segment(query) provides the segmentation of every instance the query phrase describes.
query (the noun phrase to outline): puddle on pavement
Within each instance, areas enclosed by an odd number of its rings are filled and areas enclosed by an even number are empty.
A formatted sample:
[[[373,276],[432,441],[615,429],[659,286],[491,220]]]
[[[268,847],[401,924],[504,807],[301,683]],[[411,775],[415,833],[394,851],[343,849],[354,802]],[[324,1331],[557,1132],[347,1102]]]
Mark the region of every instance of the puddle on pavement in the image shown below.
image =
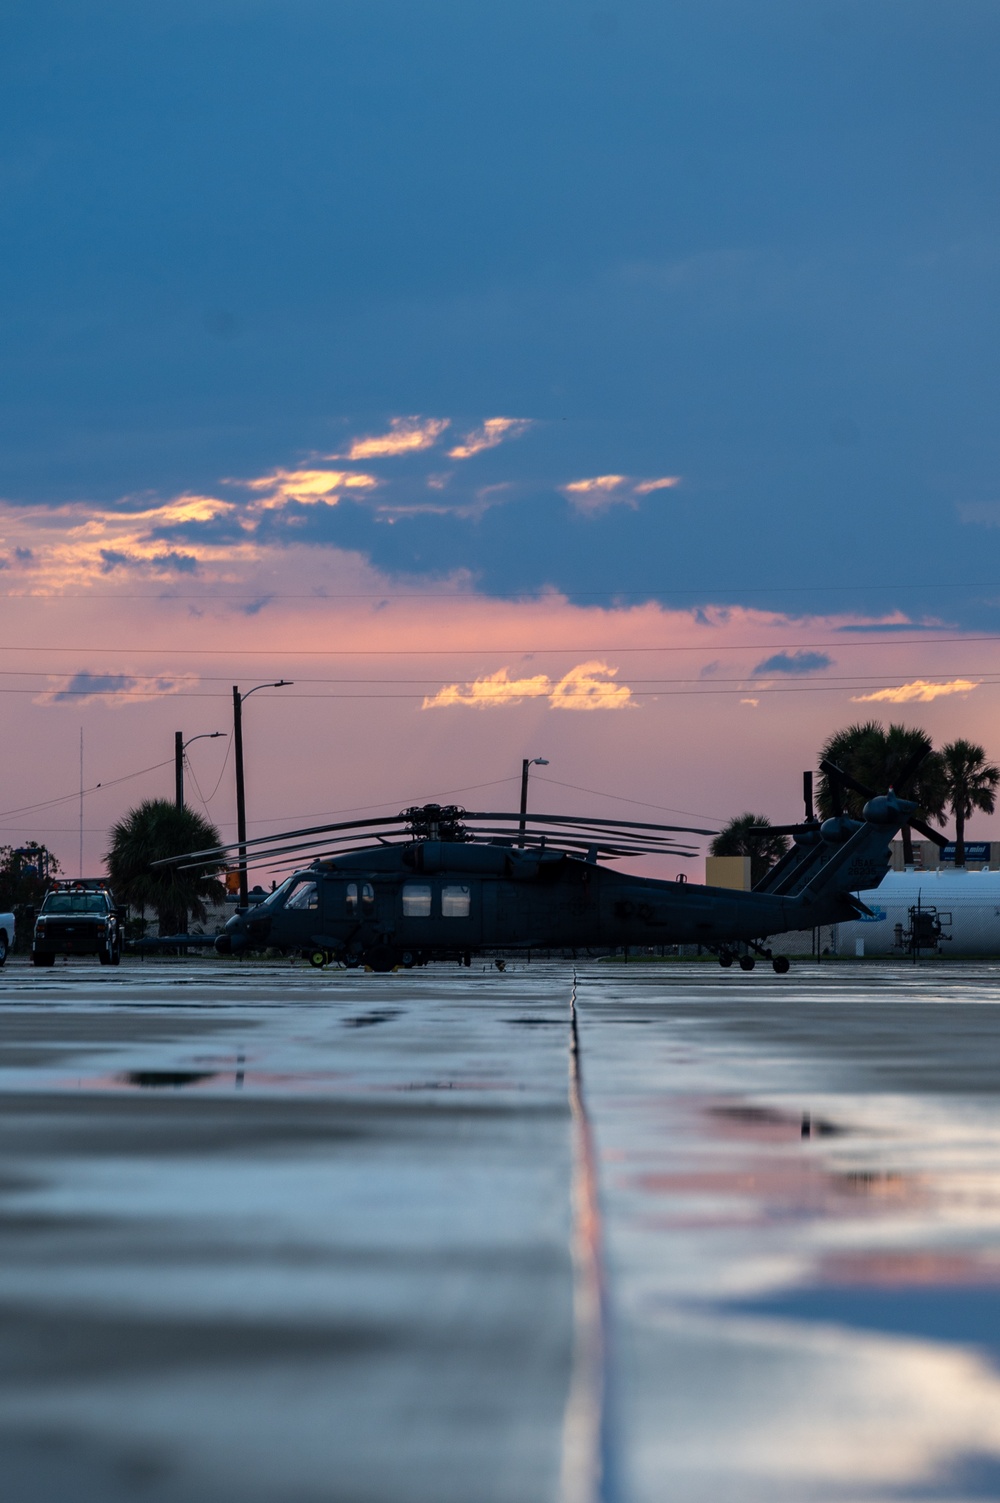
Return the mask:
[[[165,1070],[139,1070],[125,1072],[118,1078],[123,1085],[146,1089],[158,1089],[181,1088],[217,1079],[217,1072],[174,1071]]]

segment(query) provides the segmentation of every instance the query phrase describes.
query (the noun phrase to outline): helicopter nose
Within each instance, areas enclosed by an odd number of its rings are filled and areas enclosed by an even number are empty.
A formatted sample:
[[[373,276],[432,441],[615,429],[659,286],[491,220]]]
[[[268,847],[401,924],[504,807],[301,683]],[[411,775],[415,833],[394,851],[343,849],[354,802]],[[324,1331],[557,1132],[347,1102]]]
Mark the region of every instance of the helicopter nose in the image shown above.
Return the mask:
[[[216,939],[215,946],[217,953],[222,954],[238,953],[246,948],[248,940],[245,924],[242,915],[237,914],[232,916],[226,924],[222,932]]]

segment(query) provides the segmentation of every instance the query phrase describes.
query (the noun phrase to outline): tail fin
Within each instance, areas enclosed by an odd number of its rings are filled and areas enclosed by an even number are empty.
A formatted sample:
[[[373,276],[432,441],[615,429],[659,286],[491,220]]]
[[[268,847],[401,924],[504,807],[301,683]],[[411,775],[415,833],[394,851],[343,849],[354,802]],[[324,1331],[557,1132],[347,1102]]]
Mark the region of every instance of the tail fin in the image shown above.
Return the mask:
[[[791,850],[754,890],[795,901],[803,907],[802,928],[854,918],[864,906],[852,894],[879,886],[889,866],[891,841],[917,807],[891,793],[868,800],[861,821],[840,816],[826,821],[814,831],[799,834]]]

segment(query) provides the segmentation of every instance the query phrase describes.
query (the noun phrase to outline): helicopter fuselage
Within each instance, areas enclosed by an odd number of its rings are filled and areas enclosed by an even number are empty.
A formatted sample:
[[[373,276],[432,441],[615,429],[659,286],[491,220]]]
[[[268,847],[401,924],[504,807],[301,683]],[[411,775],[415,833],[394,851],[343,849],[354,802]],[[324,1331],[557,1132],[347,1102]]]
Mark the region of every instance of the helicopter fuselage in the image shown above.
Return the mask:
[[[803,925],[802,899],[634,876],[565,852],[490,845],[426,841],[407,846],[374,847],[322,861],[297,872],[261,904],[233,916],[218,944],[223,952],[268,947],[385,970],[435,959],[462,958],[488,950],[605,949],[697,943],[713,949],[747,943]],[[815,924],[857,916],[837,893],[816,906]]]

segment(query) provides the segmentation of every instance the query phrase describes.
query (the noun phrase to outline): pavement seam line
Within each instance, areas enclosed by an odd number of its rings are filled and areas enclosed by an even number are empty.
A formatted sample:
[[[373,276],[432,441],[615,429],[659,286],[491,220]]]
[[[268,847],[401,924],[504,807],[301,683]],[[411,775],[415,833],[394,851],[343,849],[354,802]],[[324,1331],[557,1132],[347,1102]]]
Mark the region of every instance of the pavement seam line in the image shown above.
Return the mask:
[[[569,1010],[569,1101],[572,1124],[572,1178],[573,1350],[571,1376],[564,1417],[560,1495],[560,1503],[614,1503],[619,1494],[615,1485],[609,1418],[608,1292],[603,1253],[603,1238],[595,1141],[585,1099],[577,1009],[577,978],[574,971]]]

